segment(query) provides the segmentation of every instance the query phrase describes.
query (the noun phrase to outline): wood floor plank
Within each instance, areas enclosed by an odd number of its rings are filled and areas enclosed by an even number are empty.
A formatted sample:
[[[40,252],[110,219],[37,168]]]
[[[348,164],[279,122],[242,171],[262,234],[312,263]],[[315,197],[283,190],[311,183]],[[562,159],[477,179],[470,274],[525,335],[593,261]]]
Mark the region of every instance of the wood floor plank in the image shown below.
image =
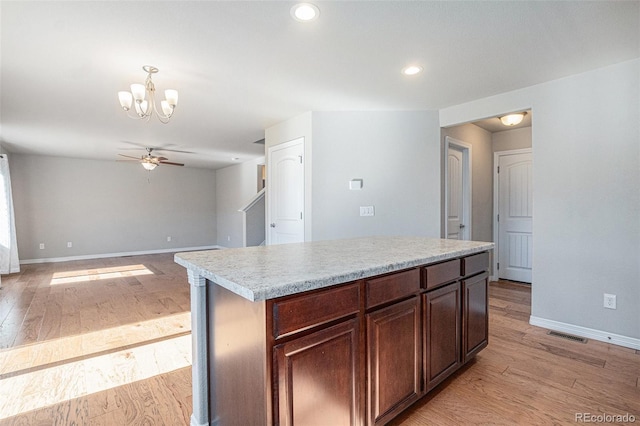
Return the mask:
[[[0,368],[0,425],[188,425],[192,411],[191,394],[190,340],[183,334],[190,331],[190,290],[185,270],[173,262],[173,254],[164,254],[31,265],[26,265],[22,272],[3,280],[0,304],[0,362],[4,362],[4,376]],[[489,346],[477,355],[475,359],[389,424],[398,426],[503,425],[562,425],[575,423],[575,413],[633,414],[640,420],[640,351],[594,341],[582,344],[547,335],[547,331],[529,324],[531,286],[502,281],[490,285]],[[63,278],[73,278],[68,282],[59,282]]]
[[[528,324],[530,296],[523,295],[523,290],[531,291],[523,286],[499,282],[490,285],[490,344],[466,370],[443,383],[444,389],[434,397],[417,403],[391,424],[404,426],[440,424],[532,424],[541,425],[574,424],[577,412],[619,414],[630,413],[640,419],[640,397],[637,392],[639,362],[635,362],[636,351],[600,342],[590,341],[585,345],[548,336],[545,330]]]

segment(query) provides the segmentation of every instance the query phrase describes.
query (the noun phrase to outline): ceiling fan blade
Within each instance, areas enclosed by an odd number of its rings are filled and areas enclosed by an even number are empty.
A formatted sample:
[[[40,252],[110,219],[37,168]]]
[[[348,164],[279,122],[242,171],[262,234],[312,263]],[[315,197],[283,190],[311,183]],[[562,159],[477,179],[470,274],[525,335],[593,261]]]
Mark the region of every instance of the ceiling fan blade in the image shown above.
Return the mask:
[[[174,165],[179,166],[184,166],[184,164],[180,163],[164,161],[160,161],[160,164]]]
[[[120,156],[133,159],[140,161],[140,158],[122,154],[117,154]]]
[[[195,152],[191,151],[179,150],[167,148],[160,147],[156,149],[153,150],[162,151],[172,152],[181,153],[196,154]]]
[[[155,160],[163,162],[161,161],[165,161],[169,159],[165,157],[160,156],[162,157],[155,157]]]
[[[146,147],[147,146],[136,142],[125,140],[120,140],[120,142],[137,147],[138,148],[128,148],[131,149],[140,149],[144,150]]]
[[[129,159],[117,159],[116,162],[140,162],[140,160],[136,159],[137,160]]]

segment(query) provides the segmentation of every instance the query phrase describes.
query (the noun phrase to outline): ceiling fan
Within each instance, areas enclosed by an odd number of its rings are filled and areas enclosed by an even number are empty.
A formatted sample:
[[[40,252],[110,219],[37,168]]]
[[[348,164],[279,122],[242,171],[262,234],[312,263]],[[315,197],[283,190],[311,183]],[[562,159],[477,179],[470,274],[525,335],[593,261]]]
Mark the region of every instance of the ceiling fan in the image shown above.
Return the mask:
[[[122,154],[117,154],[132,160],[122,160],[125,161],[138,161],[145,169],[150,171],[154,169],[161,164],[167,165],[184,166],[184,163],[169,162],[166,157],[158,156],[153,156],[152,152],[154,148],[146,148],[147,154],[140,157],[140,158]]]

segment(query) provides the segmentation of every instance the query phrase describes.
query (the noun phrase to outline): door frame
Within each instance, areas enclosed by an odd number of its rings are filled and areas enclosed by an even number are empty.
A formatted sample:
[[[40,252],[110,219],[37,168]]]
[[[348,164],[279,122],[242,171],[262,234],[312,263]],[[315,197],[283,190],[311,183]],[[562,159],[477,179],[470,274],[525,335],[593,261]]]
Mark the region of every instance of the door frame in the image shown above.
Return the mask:
[[[444,218],[444,239],[448,234],[448,203],[449,187],[448,166],[448,154],[451,146],[455,147],[462,152],[463,158],[463,219],[465,226],[463,233],[464,237],[463,240],[471,240],[472,232],[472,145],[468,143],[446,135],[444,149],[444,200],[443,204]]]
[[[497,267],[500,256],[499,225],[498,219],[499,207],[499,179],[498,170],[500,157],[518,154],[533,154],[532,148],[521,148],[523,149],[518,149],[499,151],[494,152],[493,165],[493,183],[494,181],[493,190],[493,239],[494,243],[493,260],[491,281],[497,281],[499,276]]]
[[[266,172],[267,176],[266,180],[265,221],[265,245],[271,245],[271,234],[269,230],[269,225],[271,222],[271,209],[273,190],[271,185],[273,181],[272,176],[272,153],[274,150],[285,149],[299,144],[302,145],[303,159],[302,163],[303,171],[303,197],[302,210],[303,234],[303,241],[307,241],[306,231],[307,211],[306,205],[307,203],[306,178],[306,152],[305,137],[301,136],[292,140],[267,147],[266,158]]]

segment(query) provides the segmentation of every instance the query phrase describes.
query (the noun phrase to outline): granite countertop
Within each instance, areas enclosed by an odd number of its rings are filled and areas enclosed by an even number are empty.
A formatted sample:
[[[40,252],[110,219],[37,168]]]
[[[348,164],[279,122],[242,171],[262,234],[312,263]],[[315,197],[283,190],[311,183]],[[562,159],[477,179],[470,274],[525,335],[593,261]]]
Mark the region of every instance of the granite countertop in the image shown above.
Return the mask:
[[[363,238],[229,249],[176,253],[175,261],[186,268],[251,301],[260,301],[316,289],[453,258],[493,249],[494,243],[413,237],[369,237]]]

